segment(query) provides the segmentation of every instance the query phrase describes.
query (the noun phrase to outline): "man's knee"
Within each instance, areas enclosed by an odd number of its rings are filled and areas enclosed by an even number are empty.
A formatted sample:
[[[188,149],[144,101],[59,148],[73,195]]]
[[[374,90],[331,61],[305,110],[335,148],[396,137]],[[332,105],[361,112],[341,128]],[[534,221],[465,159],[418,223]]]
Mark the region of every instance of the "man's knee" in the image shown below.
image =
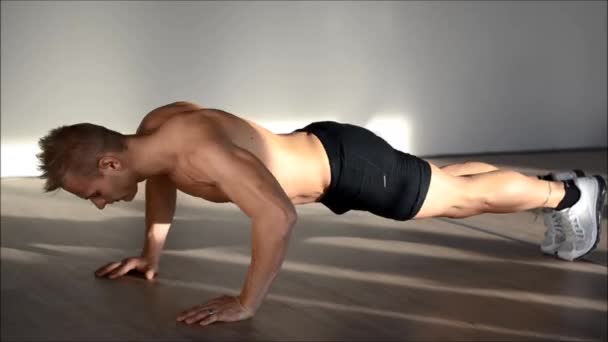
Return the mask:
[[[469,177],[465,177],[459,183],[458,196],[454,196],[454,202],[446,209],[446,217],[457,218],[464,218],[484,213],[491,204],[492,198],[491,194],[476,186],[474,179]]]

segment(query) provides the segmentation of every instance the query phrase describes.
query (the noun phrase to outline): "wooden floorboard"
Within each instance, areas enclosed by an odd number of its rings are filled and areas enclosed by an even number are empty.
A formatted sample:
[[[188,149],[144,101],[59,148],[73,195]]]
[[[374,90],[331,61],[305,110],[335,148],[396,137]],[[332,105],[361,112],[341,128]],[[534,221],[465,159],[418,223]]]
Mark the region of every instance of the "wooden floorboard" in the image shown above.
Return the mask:
[[[290,341],[449,340],[599,340],[607,340],[607,266],[606,219],[602,224],[602,239],[596,251],[578,262],[565,262],[540,254],[539,243],[546,228],[533,211],[514,214],[487,214],[462,220],[444,218],[402,222],[387,220],[360,211],[337,216],[319,204],[298,207],[299,218],[283,268],[262,308],[252,320],[203,328],[176,323],[175,318],[180,311],[223,293],[238,293],[249,262],[249,221],[234,205],[216,205],[180,193],[176,217],[163,254],[158,279],[152,283],[131,275],[117,281],[95,279],[92,272],[104,263],[137,254],[142,244],[144,204],[142,183],[136,200],[100,210],[68,193],[42,194],[40,180],[33,178],[2,179],[1,259],[1,340],[109,340]],[[532,174],[557,168],[566,169],[582,165],[585,171],[607,176],[602,152],[580,152],[499,156],[475,156],[474,160],[485,160]],[[436,157],[430,160],[442,166],[457,159]]]

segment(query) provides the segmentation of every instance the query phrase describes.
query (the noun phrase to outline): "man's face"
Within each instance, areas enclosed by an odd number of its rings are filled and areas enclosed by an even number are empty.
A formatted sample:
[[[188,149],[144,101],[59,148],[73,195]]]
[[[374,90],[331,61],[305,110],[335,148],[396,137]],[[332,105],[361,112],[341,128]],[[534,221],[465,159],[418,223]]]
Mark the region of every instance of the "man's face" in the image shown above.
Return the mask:
[[[120,200],[131,201],[135,196],[137,192],[137,181],[125,170],[120,171],[102,172],[102,175],[87,177],[67,174],[64,180],[64,189],[86,200],[90,200],[95,206],[101,210],[107,205]]]

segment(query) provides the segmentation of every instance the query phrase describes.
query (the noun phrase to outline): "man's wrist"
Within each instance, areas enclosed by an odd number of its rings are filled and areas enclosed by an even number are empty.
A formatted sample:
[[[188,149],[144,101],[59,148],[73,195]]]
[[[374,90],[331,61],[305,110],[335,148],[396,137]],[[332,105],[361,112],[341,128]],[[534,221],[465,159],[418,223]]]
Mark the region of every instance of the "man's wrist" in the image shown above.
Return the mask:
[[[144,249],[140,255],[141,257],[145,259],[150,263],[155,265],[159,265],[158,264],[160,258],[160,255],[157,253],[152,252],[144,248]]]
[[[166,238],[167,234],[167,232],[166,231],[162,231],[157,227],[155,228],[151,228],[147,230],[146,235],[146,240],[152,243],[158,243],[162,241]]]
[[[164,243],[164,237],[154,230],[149,230],[146,235],[146,240],[144,243],[144,247],[142,251],[141,256],[145,258],[150,262],[157,264],[159,260],[162,247]]]
[[[257,310],[257,308],[260,306],[255,306],[250,303],[245,302],[242,295],[238,295],[240,296],[236,296],[237,303],[238,303],[242,310],[248,313],[253,316]]]

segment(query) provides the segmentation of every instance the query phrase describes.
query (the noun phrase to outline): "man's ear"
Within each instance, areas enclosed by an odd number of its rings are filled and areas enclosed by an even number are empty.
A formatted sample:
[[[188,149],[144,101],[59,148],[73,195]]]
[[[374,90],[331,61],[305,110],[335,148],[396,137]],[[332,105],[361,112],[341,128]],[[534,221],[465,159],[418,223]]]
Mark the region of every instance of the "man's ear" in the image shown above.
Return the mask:
[[[101,158],[98,162],[98,167],[101,172],[106,171],[117,171],[122,169],[122,165],[121,161],[117,158],[113,156],[110,156],[106,155]]]

